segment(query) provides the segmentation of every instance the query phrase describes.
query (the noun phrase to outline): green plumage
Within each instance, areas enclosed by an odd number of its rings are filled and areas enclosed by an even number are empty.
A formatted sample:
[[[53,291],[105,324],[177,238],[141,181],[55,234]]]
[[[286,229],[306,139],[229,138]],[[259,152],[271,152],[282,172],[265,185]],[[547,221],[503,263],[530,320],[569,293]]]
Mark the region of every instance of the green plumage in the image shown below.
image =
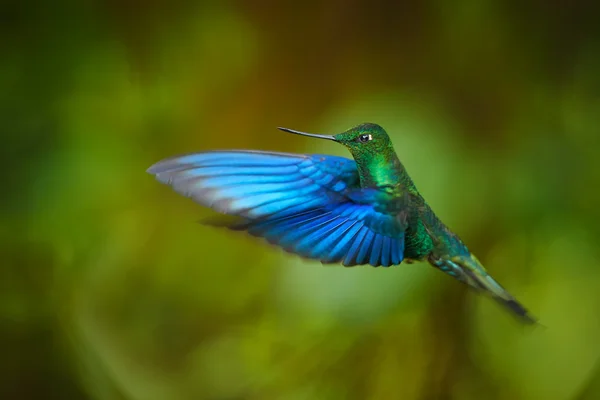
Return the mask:
[[[384,129],[375,124],[362,124],[338,135],[317,135],[279,128],[287,132],[334,141],[345,146],[353,156],[354,161],[342,157],[240,150],[195,153],[163,160],[148,169],[161,182],[171,185],[176,191],[223,214],[235,216],[237,222],[227,226],[265,239],[291,253],[326,263],[342,264],[346,266],[367,265],[389,267],[404,262],[425,261],[458,280],[491,296],[528,322],[535,321],[520,304],[488,274],[482,265],[457,236],[444,225],[425,201],[394,151],[391,141]]]
[[[487,293],[521,317],[526,322],[532,323],[536,321],[521,304],[491,277],[477,258],[473,255],[456,234],[451,231],[435,214],[423,198],[394,151],[391,140],[385,130],[377,124],[365,123],[331,138],[347,147],[356,162],[360,178],[360,184],[363,189],[373,188],[377,193],[376,199],[377,209],[381,212],[396,215],[405,225],[405,244],[404,257],[408,262],[425,260],[435,267],[477,290]]]

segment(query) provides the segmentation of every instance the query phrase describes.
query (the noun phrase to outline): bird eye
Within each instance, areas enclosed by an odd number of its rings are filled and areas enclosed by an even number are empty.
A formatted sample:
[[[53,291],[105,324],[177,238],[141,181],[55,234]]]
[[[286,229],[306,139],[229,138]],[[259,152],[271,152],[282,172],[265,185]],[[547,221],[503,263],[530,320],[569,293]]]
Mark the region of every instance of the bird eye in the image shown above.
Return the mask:
[[[372,135],[368,134],[362,134],[357,138],[359,142],[364,143],[365,143],[372,140]]]

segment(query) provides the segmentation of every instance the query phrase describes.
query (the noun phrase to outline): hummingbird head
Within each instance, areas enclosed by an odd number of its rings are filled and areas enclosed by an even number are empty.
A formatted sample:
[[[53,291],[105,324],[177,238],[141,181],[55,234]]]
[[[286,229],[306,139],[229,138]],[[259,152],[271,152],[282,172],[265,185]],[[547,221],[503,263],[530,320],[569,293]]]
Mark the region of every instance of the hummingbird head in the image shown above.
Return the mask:
[[[367,153],[375,154],[387,150],[391,148],[391,141],[385,130],[379,125],[372,123],[363,123],[344,132],[334,135],[324,135],[307,133],[293,130],[286,128],[279,128],[280,130],[291,133],[312,137],[330,140],[337,142],[345,146],[351,153],[354,157]]]

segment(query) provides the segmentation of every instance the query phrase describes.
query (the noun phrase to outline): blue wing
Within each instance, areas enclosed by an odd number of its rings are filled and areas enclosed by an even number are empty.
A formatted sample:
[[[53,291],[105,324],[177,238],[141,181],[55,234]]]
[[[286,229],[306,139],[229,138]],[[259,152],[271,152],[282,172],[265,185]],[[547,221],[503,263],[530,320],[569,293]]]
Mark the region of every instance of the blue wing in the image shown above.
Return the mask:
[[[310,155],[239,150],[241,151],[216,151],[193,154],[162,160],[147,170],[161,182],[172,186],[175,191],[219,212],[243,218],[241,222],[234,224],[233,229],[245,230],[252,235],[262,237],[290,252],[326,263],[342,263],[347,266],[370,264],[374,266],[389,266],[401,263],[404,255],[404,226],[400,219],[377,210],[371,202],[361,202],[361,190],[355,162],[346,158],[326,155]]]

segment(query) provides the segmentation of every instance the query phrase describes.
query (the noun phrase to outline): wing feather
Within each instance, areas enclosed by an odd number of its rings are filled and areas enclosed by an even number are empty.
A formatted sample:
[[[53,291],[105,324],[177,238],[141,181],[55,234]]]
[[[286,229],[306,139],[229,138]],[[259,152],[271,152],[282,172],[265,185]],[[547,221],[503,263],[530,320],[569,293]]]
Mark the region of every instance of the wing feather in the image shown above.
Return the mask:
[[[246,231],[253,236],[262,237],[290,252],[326,263],[342,263],[346,266],[369,264],[375,266],[387,266],[402,263],[404,246],[404,228],[397,218],[379,210],[368,199],[373,194],[361,188],[355,161],[346,158],[333,156],[234,150],[197,153],[162,160],[147,169],[159,181],[172,187],[175,191],[219,212],[241,218],[229,228]]]

